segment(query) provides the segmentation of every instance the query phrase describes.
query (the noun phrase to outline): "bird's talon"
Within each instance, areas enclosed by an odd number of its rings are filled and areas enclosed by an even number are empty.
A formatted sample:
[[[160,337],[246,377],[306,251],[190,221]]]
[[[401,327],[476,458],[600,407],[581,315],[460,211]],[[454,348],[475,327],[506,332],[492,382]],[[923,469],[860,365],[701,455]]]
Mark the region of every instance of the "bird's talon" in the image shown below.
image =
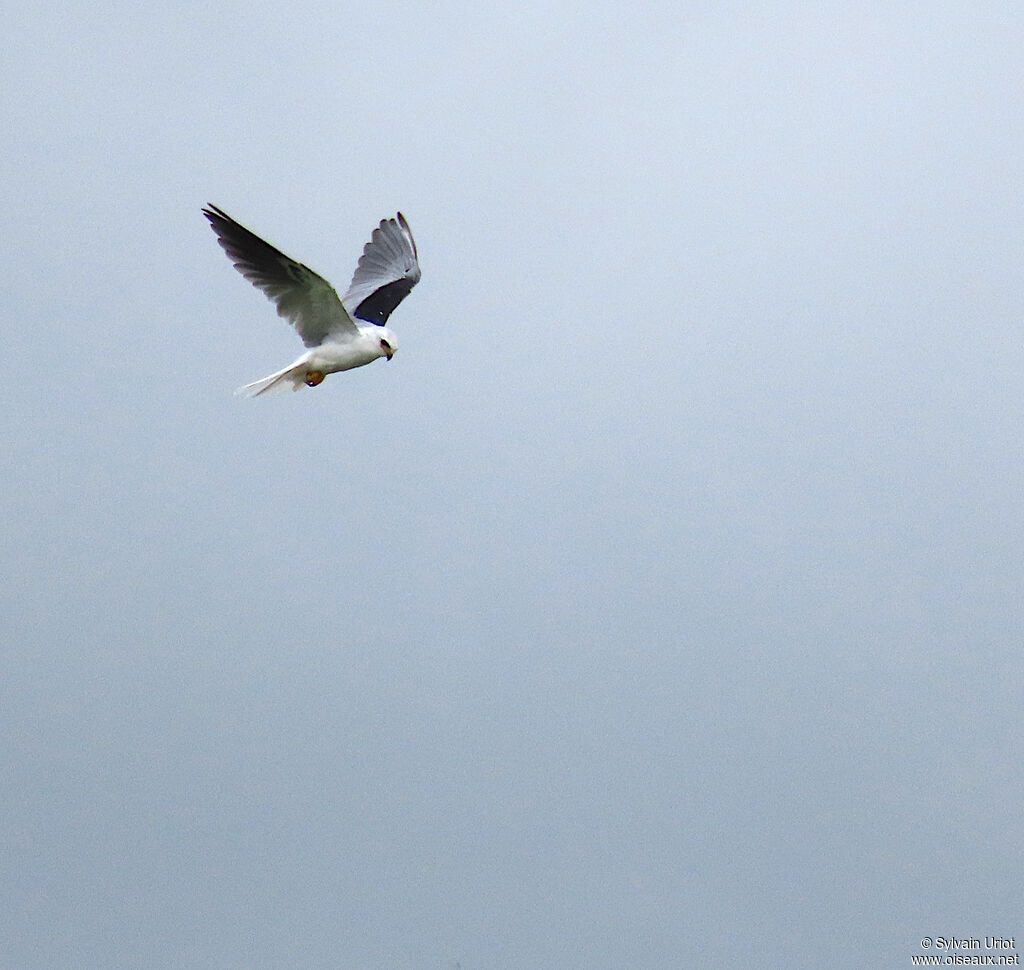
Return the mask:
[[[312,387],[319,385],[324,380],[325,376],[324,371],[315,370],[311,370],[307,372],[305,383],[307,386]]]

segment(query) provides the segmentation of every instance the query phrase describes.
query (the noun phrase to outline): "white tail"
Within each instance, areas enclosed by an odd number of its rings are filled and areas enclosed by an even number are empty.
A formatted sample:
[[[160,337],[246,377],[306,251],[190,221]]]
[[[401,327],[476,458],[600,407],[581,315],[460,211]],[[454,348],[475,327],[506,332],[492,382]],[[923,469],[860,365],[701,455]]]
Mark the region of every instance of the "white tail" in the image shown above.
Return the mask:
[[[298,391],[305,384],[308,363],[304,357],[300,360],[279,371],[261,379],[238,388],[235,392],[236,396],[253,397],[268,392],[275,392],[287,390]]]

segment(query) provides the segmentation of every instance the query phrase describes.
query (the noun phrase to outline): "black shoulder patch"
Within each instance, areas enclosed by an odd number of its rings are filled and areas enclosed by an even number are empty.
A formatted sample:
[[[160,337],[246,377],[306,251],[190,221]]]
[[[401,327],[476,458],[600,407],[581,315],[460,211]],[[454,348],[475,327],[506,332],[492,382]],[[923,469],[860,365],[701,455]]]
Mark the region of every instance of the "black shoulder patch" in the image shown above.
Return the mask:
[[[357,307],[354,315],[360,319],[380,326],[384,325],[391,314],[398,305],[409,293],[417,280],[404,278],[381,287],[361,302]]]

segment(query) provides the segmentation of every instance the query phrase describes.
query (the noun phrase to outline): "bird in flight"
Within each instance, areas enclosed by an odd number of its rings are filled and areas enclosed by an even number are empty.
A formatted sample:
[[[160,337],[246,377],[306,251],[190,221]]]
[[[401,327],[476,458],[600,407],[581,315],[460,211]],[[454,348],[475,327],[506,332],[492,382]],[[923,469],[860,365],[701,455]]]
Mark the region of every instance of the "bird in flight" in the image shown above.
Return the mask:
[[[421,278],[416,246],[404,215],[382,220],[366,244],[345,297],[340,298],[331,284],[310,268],[290,258],[211,204],[202,209],[223,249],[238,271],[277,305],[278,314],[291,322],[308,350],[288,367],[242,387],[235,393],[252,397],[265,392],[318,386],[328,374],[359,367],[384,356],[389,362],[397,349],[397,335],[386,325],[389,316]]]

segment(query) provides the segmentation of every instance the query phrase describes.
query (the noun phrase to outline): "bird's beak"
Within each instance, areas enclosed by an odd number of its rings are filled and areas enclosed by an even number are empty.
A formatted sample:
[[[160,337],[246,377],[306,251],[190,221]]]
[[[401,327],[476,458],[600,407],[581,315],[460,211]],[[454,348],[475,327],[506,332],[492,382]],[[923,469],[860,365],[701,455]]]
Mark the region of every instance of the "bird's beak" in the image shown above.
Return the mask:
[[[386,360],[389,361],[393,358],[393,353],[389,352],[390,353],[386,353]]]

